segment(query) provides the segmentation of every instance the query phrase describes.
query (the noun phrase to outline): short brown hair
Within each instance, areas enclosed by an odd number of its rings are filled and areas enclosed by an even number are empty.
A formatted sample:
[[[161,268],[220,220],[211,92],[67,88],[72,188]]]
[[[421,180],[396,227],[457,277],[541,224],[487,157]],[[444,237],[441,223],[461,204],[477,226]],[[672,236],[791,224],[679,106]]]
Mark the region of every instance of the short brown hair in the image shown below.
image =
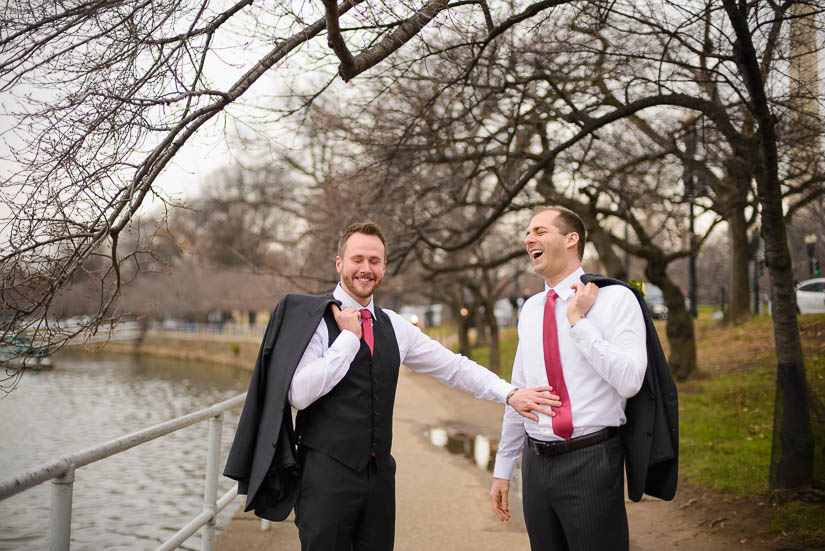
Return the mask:
[[[342,233],[339,239],[338,248],[338,257],[343,258],[346,242],[351,235],[358,233],[377,236],[381,241],[385,249],[385,262],[387,259],[387,246],[385,237],[383,231],[379,225],[370,221],[354,223],[347,226]]]
[[[537,207],[534,211],[534,215],[547,211],[553,211],[558,214],[553,223],[562,235],[566,235],[572,233],[577,233],[579,237],[577,248],[578,254],[580,261],[583,257],[586,240],[586,233],[584,224],[580,217],[573,211],[563,207],[557,206],[551,207]]]

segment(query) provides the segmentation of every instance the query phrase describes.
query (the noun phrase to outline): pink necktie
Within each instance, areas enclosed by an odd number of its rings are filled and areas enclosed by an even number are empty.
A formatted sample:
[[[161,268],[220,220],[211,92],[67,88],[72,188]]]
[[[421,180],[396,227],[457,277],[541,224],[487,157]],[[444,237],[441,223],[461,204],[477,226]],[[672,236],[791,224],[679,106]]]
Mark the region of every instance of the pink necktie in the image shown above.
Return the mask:
[[[371,317],[371,312],[367,309],[361,309],[360,312],[362,320],[362,328],[363,338],[369,348],[372,356],[374,345],[374,338],[372,329],[370,321]]]
[[[548,291],[545,304],[543,326],[543,345],[546,371],[549,385],[553,388],[552,392],[559,396],[563,406],[554,409],[556,416],[552,417],[552,425],[555,434],[569,441],[573,432],[572,415],[569,397],[563,374],[559,350],[555,308],[557,293],[552,289]]]

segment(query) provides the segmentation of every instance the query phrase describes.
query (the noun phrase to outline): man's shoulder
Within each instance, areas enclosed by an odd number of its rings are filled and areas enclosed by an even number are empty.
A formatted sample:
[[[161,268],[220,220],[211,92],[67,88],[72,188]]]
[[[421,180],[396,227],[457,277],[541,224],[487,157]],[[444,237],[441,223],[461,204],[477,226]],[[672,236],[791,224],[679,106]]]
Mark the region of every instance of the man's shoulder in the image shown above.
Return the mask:
[[[601,287],[600,288],[599,293],[604,293],[607,295],[619,297],[634,298],[636,296],[634,292],[630,287],[623,283],[622,283]]]
[[[593,282],[597,284],[600,288],[599,293],[609,296],[631,298],[638,298],[634,290],[626,282],[613,278],[598,274],[584,273],[581,278],[582,282],[586,283]]]
[[[530,308],[534,307],[543,303],[542,297],[544,296],[544,289],[542,291],[531,296],[526,299],[525,300],[521,308]]]
[[[401,324],[406,323],[411,323],[411,322],[398,313],[393,310],[384,307],[380,307],[376,305],[376,310],[381,312],[389,319],[393,326],[393,327],[397,327]]]
[[[628,285],[623,282],[616,280],[619,283],[602,286],[600,286],[596,300],[593,307],[594,313],[612,318],[617,315],[625,315],[630,312],[637,312],[642,316],[642,306],[643,298],[637,295]]]
[[[315,295],[291,293],[283,296],[279,301],[275,307],[272,314],[272,319],[283,319],[288,313],[292,313],[298,311],[305,311],[312,314],[316,313],[322,316],[325,305],[334,300],[331,295]]]
[[[288,303],[291,305],[313,305],[323,303],[332,300],[332,296],[328,294],[324,295],[316,295],[304,294],[290,293],[281,298],[279,304],[284,303],[284,304]]]
[[[389,321],[393,331],[397,339],[408,339],[416,334],[421,332],[421,329],[404,316],[393,310],[376,306],[376,310],[380,310],[386,317]]]

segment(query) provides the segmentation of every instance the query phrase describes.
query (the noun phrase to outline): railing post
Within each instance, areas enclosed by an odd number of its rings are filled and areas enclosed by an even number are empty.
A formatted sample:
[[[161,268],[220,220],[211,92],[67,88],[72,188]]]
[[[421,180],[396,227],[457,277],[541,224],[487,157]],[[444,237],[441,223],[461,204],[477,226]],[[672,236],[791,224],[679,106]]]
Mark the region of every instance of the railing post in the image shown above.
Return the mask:
[[[52,480],[50,496],[50,516],[48,534],[48,551],[68,551],[70,547],[73,491],[73,485],[75,478],[75,468],[70,468],[61,476]]]
[[[218,476],[223,419],[224,415],[222,413],[210,419],[209,428],[207,460],[203,507],[203,511],[209,511],[213,514],[211,518],[204,526],[202,532],[202,551],[212,551],[216,535],[217,498]]]

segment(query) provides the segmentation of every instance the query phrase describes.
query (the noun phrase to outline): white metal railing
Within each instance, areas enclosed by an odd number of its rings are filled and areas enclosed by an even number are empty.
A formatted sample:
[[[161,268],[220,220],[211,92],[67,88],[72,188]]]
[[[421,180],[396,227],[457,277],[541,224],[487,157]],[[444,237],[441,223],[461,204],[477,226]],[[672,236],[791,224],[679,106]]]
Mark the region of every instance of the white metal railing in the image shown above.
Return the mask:
[[[213,322],[211,323],[181,323],[174,325],[165,325],[162,323],[150,323],[148,329],[152,332],[160,334],[209,335],[221,335],[241,337],[254,337],[258,338],[264,335],[267,325],[265,324],[257,324],[253,325],[234,322],[217,323]]]
[[[73,484],[76,470],[82,467],[202,421],[209,419],[208,449],[203,506],[202,512],[183,527],[173,536],[158,547],[158,551],[175,549],[202,527],[202,550],[209,551],[213,549],[216,534],[215,525],[217,514],[231,502],[237,494],[237,486],[227,492],[222,497],[217,497],[221,440],[224,412],[243,404],[246,394],[244,393],[204,409],[121,437],[91,448],[58,459],[0,482],[0,501],[50,480],[52,484],[50,499],[50,516],[48,534],[49,551],[68,550],[70,546]]]

